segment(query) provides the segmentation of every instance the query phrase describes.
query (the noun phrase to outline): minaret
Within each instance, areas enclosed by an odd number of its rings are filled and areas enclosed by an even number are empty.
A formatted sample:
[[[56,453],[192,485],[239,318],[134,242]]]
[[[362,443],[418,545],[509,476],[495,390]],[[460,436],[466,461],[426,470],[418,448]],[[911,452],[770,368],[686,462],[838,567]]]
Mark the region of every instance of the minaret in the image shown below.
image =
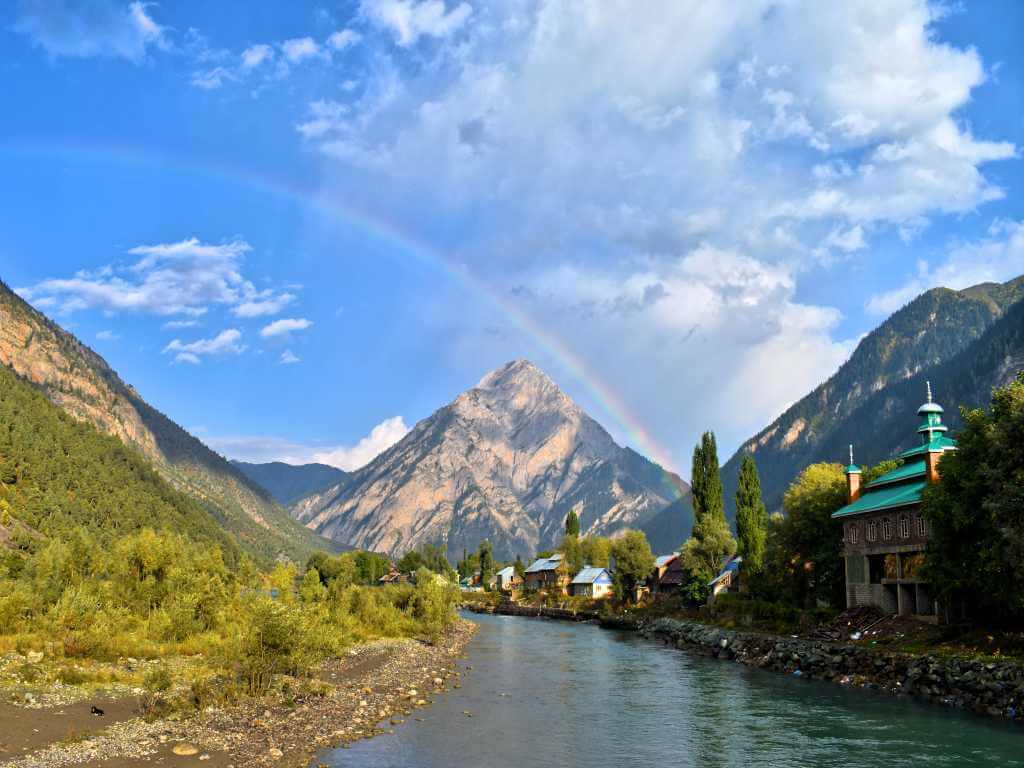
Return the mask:
[[[853,452],[853,445],[849,445],[849,464],[845,470],[848,488],[848,496],[847,503],[850,504],[856,501],[860,498],[861,475],[861,468],[854,463]]]
[[[927,390],[927,402],[918,409],[918,414],[924,418],[917,431],[922,437],[922,444],[927,446],[926,461],[926,476],[929,483],[937,483],[939,479],[938,464],[944,450],[941,439],[942,435],[949,430],[942,422],[943,408],[933,401],[931,386],[929,380],[926,384]]]

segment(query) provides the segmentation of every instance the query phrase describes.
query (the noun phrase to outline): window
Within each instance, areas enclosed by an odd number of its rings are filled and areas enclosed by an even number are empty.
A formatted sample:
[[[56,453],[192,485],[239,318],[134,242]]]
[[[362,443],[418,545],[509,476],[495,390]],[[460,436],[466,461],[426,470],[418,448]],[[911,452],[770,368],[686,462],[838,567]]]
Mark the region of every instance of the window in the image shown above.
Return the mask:
[[[868,541],[872,542],[876,541],[877,537],[877,521],[872,521],[868,524],[867,539]]]
[[[882,526],[882,531],[883,539],[887,540],[891,539],[892,535],[892,523],[891,519],[887,517],[883,519]]]
[[[927,533],[927,529],[926,520],[921,516],[917,516],[916,521],[917,534],[921,537],[926,537]]]
[[[858,527],[855,523],[851,523],[849,527],[848,532],[848,539],[849,543],[854,544],[858,544],[859,535],[859,531]]]
[[[908,538],[910,535],[910,522],[908,517],[904,515],[899,518],[899,536],[902,538]]]

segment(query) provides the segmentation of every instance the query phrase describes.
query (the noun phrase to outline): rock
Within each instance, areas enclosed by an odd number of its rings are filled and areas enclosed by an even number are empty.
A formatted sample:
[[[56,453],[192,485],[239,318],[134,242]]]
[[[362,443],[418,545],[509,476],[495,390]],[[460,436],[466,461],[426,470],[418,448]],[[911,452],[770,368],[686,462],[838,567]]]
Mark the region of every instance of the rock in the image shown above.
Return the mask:
[[[189,743],[178,743],[172,749],[172,753],[179,756],[190,756],[197,755],[200,750],[196,745]]]
[[[30,651],[27,655],[27,659],[29,663],[35,664],[41,662],[44,657],[44,653],[41,651]]]
[[[283,757],[283,751],[278,748],[273,747],[268,750],[268,754],[272,759],[277,760]]]

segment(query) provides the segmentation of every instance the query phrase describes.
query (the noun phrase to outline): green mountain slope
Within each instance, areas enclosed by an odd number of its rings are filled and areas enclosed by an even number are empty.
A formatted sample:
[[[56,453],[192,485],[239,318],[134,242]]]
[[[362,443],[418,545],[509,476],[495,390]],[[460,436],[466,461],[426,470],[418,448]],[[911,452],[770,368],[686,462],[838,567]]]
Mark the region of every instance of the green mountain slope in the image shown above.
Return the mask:
[[[37,388],[19,378],[13,371],[0,366],[0,492],[0,544],[11,546],[41,536],[66,536],[83,527],[104,542],[142,528],[169,529],[197,541],[220,545],[229,561],[237,560],[240,551],[236,542],[197,501],[171,487],[150,466],[143,457],[116,438],[99,433],[94,427],[71,417],[49,401]]]
[[[280,503],[286,506],[309,494],[317,493],[344,481],[348,477],[348,473],[335,467],[323,464],[313,463],[302,465],[293,465],[282,462],[254,463],[231,461],[231,464],[251,480],[266,490]]]
[[[784,490],[802,468],[815,461],[844,459],[846,446],[860,432],[850,424],[856,414],[862,414],[867,403],[884,409],[879,416],[894,415],[897,408],[917,408],[924,397],[923,370],[934,369],[956,358],[960,366],[969,364],[960,355],[970,347],[979,353],[975,343],[1024,296],[1024,276],[1004,284],[983,284],[960,291],[938,288],[926,292],[898,311],[860,342],[850,359],[827,381],[815,389],[740,448],[722,468],[728,503],[734,496],[740,461],[745,452],[753,455],[759,467],[766,504],[772,509],[779,507]],[[857,454],[858,461],[869,462],[889,455],[897,446],[879,438],[871,443],[879,456]],[[936,396],[949,407],[962,402],[937,387]],[[905,391],[909,401],[899,406],[897,402]],[[992,379],[987,372],[981,378]]]
[[[203,503],[223,526],[235,535],[250,553],[265,562],[282,556],[303,561],[311,551],[333,545],[294,522],[278,503],[224,459],[143,400],[133,388],[125,384],[99,355],[33,308],[0,282],[0,362],[40,388],[48,398],[68,413],[140,451],[169,483]]]

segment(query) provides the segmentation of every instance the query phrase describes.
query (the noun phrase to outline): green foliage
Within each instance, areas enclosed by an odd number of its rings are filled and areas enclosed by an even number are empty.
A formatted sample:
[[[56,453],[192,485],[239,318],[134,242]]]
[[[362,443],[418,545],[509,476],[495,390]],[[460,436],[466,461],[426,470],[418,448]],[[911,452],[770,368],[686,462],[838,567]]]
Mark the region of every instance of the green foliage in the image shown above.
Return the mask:
[[[575,509],[571,509],[567,516],[565,524],[565,535],[568,536],[578,537],[580,533],[580,521]]]
[[[398,561],[397,567],[402,573],[414,574],[421,568],[426,568],[436,573],[446,576],[454,572],[443,550],[432,543],[425,543],[416,549],[408,552]]]
[[[1018,620],[1024,616],[1024,513],[1024,372],[1020,372],[1014,382],[993,392],[990,411],[978,409],[963,412],[964,430],[957,435],[958,450],[944,455],[940,465],[941,483],[926,489],[923,512],[931,528],[924,572],[941,602],[953,608],[964,604],[975,619]]]
[[[427,568],[421,568],[416,575],[416,585],[412,603],[412,611],[429,642],[436,643],[444,629],[454,620],[457,600],[457,592],[453,586],[448,584]]]
[[[847,487],[843,468],[837,464],[819,463],[808,466],[790,486],[784,497],[785,518],[777,518],[769,528],[766,575],[764,580],[754,587],[754,592],[769,593],[800,608],[814,607],[819,600],[835,606],[844,604],[844,581],[843,562],[840,554],[842,547],[841,522],[830,516],[847,502]]]
[[[707,583],[717,575],[725,558],[736,552],[736,544],[725,517],[723,490],[719,469],[716,441],[713,432],[704,432],[701,443],[694,448],[692,470],[692,493],[694,513],[694,521],[691,538],[683,545],[681,552],[682,563],[691,578],[688,587],[684,591],[692,602],[701,602],[706,597]]]
[[[615,558],[615,567],[613,578],[616,595],[620,600],[627,601],[632,599],[637,586],[645,581],[654,568],[655,560],[645,535],[640,531],[629,531],[613,541],[611,551]]]
[[[523,578],[525,573],[525,565],[522,560],[520,555],[518,553],[514,565],[514,569],[515,573],[519,578]]]
[[[742,569],[744,574],[757,574],[763,567],[768,525],[767,511],[761,495],[760,481],[756,465],[752,457],[745,454],[741,464],[736,500],[737,552],[743,559]]]
[[[495,573],[495,565],[492,550],[492,546],[488,540],[484,540],[479,546],[478,555],[480,574],[480,582],[485,590],[489,589],[490,582]]]
[[[596,536],[587,536],[583,537],[567,536],[560,545],[558,550],[562,553],[570,574],[576,574],[586,565],[598,567],[607,567],[612,549],[612,541],[608,538]]]
[[[306,570],[316,570],[320,580],[326,587],[339,580],[343,586],[355,584],[374,585],[390,571],[390,562],[387,557],[378,553],[362,551],[356,551],[333,555],[323,552],[315,552],[307,561]]]
[[[0,365],[0,500],[3,504],[3,516],[55,540],[89,536],[102,543],[144,527],[185,531],[191,539],[217,545],[230,563],[238,562],[240,551],[232,539],[196,501],[170,487],[139,454],[123,445],[117,438],[100,434],[91,426],[71,418],[7,368]],[[26,538],[23,543],[27,552],[44,545],[44,539]]]

